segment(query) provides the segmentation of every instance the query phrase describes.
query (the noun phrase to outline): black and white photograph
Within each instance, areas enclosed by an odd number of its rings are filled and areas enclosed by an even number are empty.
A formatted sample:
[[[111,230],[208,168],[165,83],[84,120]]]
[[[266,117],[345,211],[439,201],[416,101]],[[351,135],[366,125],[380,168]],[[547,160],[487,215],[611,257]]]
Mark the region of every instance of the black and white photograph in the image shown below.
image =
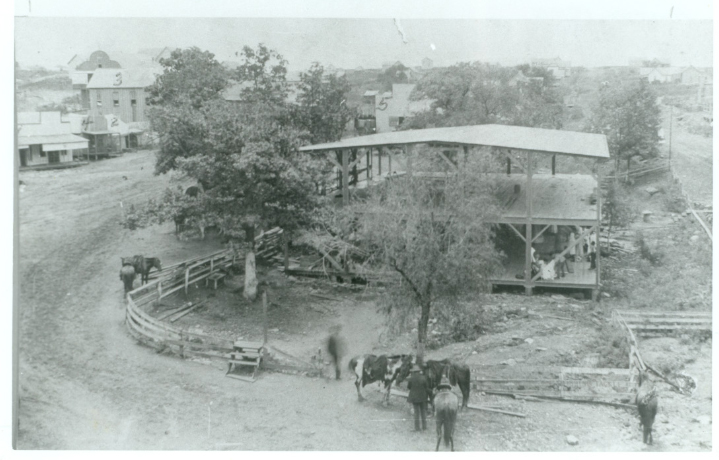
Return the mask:
[[[14,208],[14,275],[7,273],[7,333],[12,336],[12,425],[2,429],[18,451],[145,451],[438,452],[712,452],[713,104],[713,6],[711,2],[508,2],[364,2],[355,9],[326,2],[209,2],[207,9],[198,2],[68,2],[68,8],[30,0],[16,3],[13,20],[13,89],[4,124],[13,128],[7,175],[13,170]]]

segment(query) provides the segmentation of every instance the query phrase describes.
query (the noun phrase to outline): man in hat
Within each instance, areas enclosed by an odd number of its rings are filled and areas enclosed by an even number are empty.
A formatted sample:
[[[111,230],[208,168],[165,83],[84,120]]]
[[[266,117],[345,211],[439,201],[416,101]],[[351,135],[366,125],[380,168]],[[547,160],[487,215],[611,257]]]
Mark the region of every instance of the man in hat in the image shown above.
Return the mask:
[[[426,421],[427,403],[431,392],[427,378],[422,374],[419,366],[415,364],[411,370],[411,376],[408,382],[409,395],[408,396],[408,402],[412,403],[414,408],[414,419],[415,431],[420,431],[420,415],[421,417],[421,429],[426,431]]]

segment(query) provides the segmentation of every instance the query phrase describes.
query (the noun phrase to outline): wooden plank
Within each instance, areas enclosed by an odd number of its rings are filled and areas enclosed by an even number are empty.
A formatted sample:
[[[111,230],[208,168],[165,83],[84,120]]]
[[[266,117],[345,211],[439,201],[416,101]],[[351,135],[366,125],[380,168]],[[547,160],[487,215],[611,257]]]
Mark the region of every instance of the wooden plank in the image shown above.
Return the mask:
[[[498,413],[519,417],[526,417],[526,414],[517,413],[513,412],[505,411],[472,404],[468,404],[467,407],[474,410]],[[403,391],[392,388],[390,391],[390,395],[399,396],[404,398],[408,398],[408,393]]]
[[[171,329],[164,327],[158,326],[149,322],[145,321],[133,313],[135,312],[129,312],[129,315],[132,321],[139,326],[147,330],[161,335],[166,338],[179,338],[179,333]]]
[[[534,243],[547,229],[551,227],[551,225],[546,225],[542,230],[535,235],[533,237],[532,242]]]
[[[627,319],[632,316],[653,317],[705,317],[712,318],[712,312],[664,312],[633,310],[617,310],[617,312]]]
[[[233,341],[233,345],[235,348],[250,349],[258,350],[262,348],[263,348],[263,343],[258,341],[246,341],[241,340],[237,341]]]
[[[510,224],[505,224],[507,225],[519,236],[522,241],[526,243],[526,239],[516,228],[513,224],[509,223]]]
[[[181,311],[188,309],[192,307],[192,304],[188,305],[189,304],[186,304],[178,308],[174,309],[164,313],[156,318],[158,320],[163,320]]]
[[[129,314],[138,321],[149,324],[159,329],[169,332],[179,334],[179,330],[174,329],[169,325],[165,323],[161,322],[150,316],[146,313],[136,309],[128,308]]]
[[[183,347],[191,349],[196,348],[206,350],[215,350],[223,353],[223,359],[230,359],[227,355],[233,351],[229,348],[223,347],[219,345],[212,343],[202,343],[185,340],[170,339],[166,342],[169,344]]]
[[[203,302],[199,302],[188,309],[179,313],[174,317],[169,320],[174,323],[174,322],[185,316],[198,308],[204,304]]]
[[[712,318],[671,318],[661,317],[647,318],[631,317],[629,318],[625,318],[626,324],[643,325],[665,325],[674,323],[675,324],[705,324],[703,323],[712,324]]]
[[[630,375],[630,370],[622,368],[597,368],[575,367],[565,367],[561,368],[560,372],[567,374],[590,374],[609,375],[613,374],[620,375]]]
[[[712,330],[711,324],[706,325],[678,325],[674,326],[660,325],[629,325],[630,328],[638,331],[663,330]]]

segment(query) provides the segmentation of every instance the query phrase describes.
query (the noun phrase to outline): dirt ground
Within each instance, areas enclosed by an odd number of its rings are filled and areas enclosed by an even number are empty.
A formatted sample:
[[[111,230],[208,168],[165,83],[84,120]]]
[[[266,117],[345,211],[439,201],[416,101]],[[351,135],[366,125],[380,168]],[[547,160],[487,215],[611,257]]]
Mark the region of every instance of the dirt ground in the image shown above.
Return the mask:
[[[225,366],[205,360],[184,360],[137,344],[125,330],[119,257],[137,254],[160,256],[166,265],[220,248],[218,241],[178,241],[169,225],[131,232],[119,226],[123,207],[157,195],[170,178],[152,176],[154,155],[143,151],[69,170],[20,173],[26,185],[20,196],[20,422],[19,449],[276,450],[433,450],[435,441],[431,429],[426,433],[412,433],[409,406],[399,398],[383,408],[375,384],[364,389],[369,401],[359,404],[351,377],[346,371],[340,381],[263,372],[253,385],[224,377]],[[659,383],[660,409],[652,448],[642,445],[636,413],[624,409],[553,402],[528,402],[473,393],[472,402],[527,414],[526,419],[475,411],[460,413],[454,446],[461,451],[710,451],[711,443],[711,409],[711,342],[688,346],[673,338],[642,341],[642,352],[691,358],[684,370],[696,378],[699,386],[691,398],[672,393],[667,385]],[[374,301],[383,291],[339,287],[314,280],[291,280],[271,273],[270,344],[305,359],[320,346],[330,324],[343,324],[350,354],[411,351],[411,342],[406,336],[390,340]],[[509,317],[498,334],[432,351],[430,357],[465,357],[473,366],[496,365],[513,358],[518,367],[564,362],[567,355],[582,351],[582,341],[598,331],[594,322],[564,321],[529,314]],[[207,306],[174,324],[234,338],[261,338],[259,302],[247,307],[240,295],[231,292],[232,281],[219,289],[192,287],[190,299],[207,298]],[[579,317],[590,303],[578,302],[580,309],[572,313],[568,303],[506,295],[496,297],[498,304]],[[533,345],[507,346],[514,336],[535,338]],[[577,437],[579,444],[571,447],[566,441],[568,434]],[[318,293],[341,301],[313,297]]]
[[[701,113],[682,113],[678,109],[674,109],[673,114],[674,119],[671,129],[671,148],[672,164],[687,193],[692,201],[700,203],[705,206],[711,207],[713,202],[713,173],[712,160],[713,156],[712,137],[690,132],[690,120],[700,120],[695,123],[701,123]],[[661,147],[664,153],[668,155],[669,147],[669,119],[670,111],[668,107],[662,106],[663,121],[662,125],[666,138],[665,142]],[[681,122],[677,119],[681,117]]]

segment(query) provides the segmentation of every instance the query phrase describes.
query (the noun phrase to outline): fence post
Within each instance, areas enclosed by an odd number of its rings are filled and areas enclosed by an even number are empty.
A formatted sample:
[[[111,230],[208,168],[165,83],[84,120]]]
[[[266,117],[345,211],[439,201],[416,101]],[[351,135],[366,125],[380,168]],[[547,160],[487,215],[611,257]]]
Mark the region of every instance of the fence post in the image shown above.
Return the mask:
[[[188,267],[185,272],[185,283],[184,287],[185,295],[189,294],[188,293],[188,291],[189,277],[190,267]]]
[[[213,256],[210,261],[210,269],[211,267],[210,273],[213,273],[214,269],[214,256]]]
[[[162,298],[162,280],[160,280],[159,279],[157,288],[158,292],[158,300],[161,300]]]
[[[265,288],[262,293],[263,311],[263,334],[264,340],[263,345],[268,343],[268,320],[267,293]]]

